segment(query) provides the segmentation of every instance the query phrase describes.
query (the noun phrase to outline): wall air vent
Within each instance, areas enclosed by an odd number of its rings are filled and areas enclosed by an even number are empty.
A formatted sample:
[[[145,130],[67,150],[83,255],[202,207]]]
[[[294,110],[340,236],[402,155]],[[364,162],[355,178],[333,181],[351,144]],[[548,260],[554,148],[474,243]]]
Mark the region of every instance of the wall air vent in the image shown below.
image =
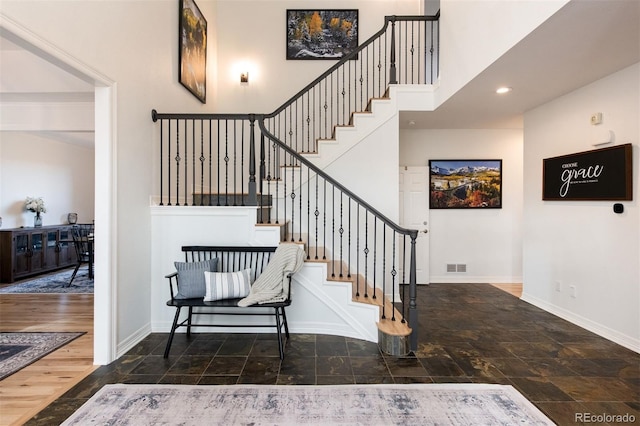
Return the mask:
[[[466,273],[467,271],[467,265],[465,264],[448,264],[446,265],[447,271],[447,273]]]

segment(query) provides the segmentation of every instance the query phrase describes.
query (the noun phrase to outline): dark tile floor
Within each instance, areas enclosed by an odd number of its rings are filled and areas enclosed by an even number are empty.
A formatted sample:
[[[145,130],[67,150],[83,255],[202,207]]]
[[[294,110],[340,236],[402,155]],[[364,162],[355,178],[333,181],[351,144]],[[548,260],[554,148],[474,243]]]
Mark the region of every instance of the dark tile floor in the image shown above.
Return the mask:
[[[100,368],[32,419],[30,425],[59,424],[106,383],[159,383],[212,385],[221,384],[276,384],[280,385],[463,382],[508,384],[516,388],[559,425],[582,424],[575,418],[583,413],[634,416],[636,424],[640,424],[640,355],[541,310],[489,285],[463,284],[434,284],[420,287],[418,292],[420,349],[408,357],[396,358],[381,354],[376,344],[350,338],[322,335],[292,335],[286,346],[286,358],[280,362],[275,335],[235,334],[196,334],[189,339],[183,334],[176,337],[169,360],[162,359],[167,334],[152,334],[115,362]]]

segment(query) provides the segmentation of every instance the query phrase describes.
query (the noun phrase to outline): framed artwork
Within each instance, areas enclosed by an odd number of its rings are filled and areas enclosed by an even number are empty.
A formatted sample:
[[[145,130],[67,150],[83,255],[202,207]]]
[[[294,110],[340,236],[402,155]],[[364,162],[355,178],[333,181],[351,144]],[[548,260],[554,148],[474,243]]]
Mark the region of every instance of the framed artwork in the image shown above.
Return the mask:
[[[616,146],[588,151],[551,158],[543,159],[543,200],[632,200],[632,144],[625,144]]]
[[[179,45],[179,82],[203,103],[206,103],[206,68],[207,34],[207,22],[194,0],[180,0]]]
[[[484,208],[502,208],[502,160],[429,160],[430,178],[429,205],[430,209],[461,209]]]
[[[321,9],[288,9],[286,19],[286,59],[297,60],[340,59],[350,53],[358,47],[358,10],[348,9],[325,10]]]

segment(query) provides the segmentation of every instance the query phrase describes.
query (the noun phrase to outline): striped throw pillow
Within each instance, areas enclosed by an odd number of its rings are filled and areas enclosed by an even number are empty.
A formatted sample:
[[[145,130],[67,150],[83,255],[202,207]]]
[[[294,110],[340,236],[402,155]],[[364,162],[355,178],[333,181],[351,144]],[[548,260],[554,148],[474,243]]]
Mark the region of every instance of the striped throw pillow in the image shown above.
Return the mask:
[[[205,272],[206,290],[204,301],[213,301],[226,299],[243,298],[249,294],[252,282],[252,276],[251,269],[246,269],[235,272]]]

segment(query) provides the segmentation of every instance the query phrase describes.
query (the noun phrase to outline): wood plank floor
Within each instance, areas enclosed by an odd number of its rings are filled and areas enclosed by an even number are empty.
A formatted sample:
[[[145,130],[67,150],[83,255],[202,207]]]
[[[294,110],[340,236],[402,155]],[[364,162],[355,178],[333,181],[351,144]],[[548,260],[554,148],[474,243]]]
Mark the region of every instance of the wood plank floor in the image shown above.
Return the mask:
[[[18,332],[85,332],[86,334],[8,377],[0,382],[0,425],[21,425],[88,375],[97,368],[93,365],[93,294],[0,294],[0,330]]]
[[[522,297],[522,284],[520,283],[509,283],[507,284],[492,284],[493,286],[498,288],[509,293],[518,298]]]

